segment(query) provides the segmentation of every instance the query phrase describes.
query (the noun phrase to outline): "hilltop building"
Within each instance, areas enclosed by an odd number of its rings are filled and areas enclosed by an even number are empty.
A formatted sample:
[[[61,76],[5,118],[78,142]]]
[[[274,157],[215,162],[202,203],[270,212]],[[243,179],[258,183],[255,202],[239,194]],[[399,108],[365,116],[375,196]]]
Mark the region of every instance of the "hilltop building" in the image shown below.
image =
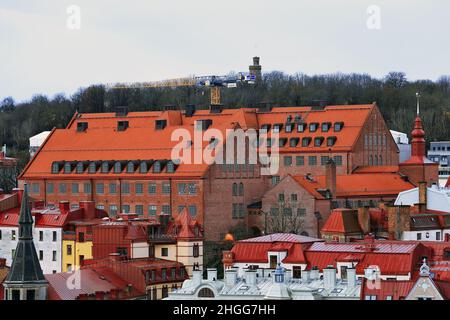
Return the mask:
[[[76,114],[65,129],[54,129],[20,176],[20,181],[30,183],[32,197],[49,205],[65,200],[72,206],[82,201],[94,201],[98,209],[104,209],[112,218],[121,213],[134,213],[144,217],[151,217],[161,213],[166,213],[174,217],[185,208],[203,225],[206,240],[221,240],[229,230],[246,219],[248,206],[261,200],[265,193],[287,175],[298,176],[307,173],[319,176],[325,174],[325,165],[330,158],[334,160],[337,175],[346,175],[367,167],[398,166],[398,149],[376,104],[366,105],[310,107],[220,109],[198,110],[191,106],[185,110],[174,110],[143,112],[125,112],[94,114]],[[245,164],[200,164],[174,163],[171,159],[171,151],[178,141],[171,141],[171,134],[177,129],[185,129],[192,134],[197,130],[218,129],[223,133],[223,141],[204,141],[201,146],[202,150],[211,148],[211,144],[219,149],[225,146],[227,129],[268,129],[270,142],[272,133],[278,133],[280,150],[279,173],[269,177],[261,175],[261,164],[248,164],[248,157]],[[260,226],[254,225],[256,233],[261,231]]]

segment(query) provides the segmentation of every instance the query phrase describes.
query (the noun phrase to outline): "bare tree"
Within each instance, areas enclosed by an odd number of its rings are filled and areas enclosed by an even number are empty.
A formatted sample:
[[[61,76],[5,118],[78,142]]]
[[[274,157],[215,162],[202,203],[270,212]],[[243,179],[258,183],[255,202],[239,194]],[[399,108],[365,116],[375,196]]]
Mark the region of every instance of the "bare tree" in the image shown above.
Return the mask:
[[[263,212],[265,216],[265,234],[278,233],[288,233],[301,234],[304,230],[304,221],[303,216],[299,210],[297,201],[293,201],[289,202],[285,200],[277,202],[277,205],[271,208],[270,212]]]

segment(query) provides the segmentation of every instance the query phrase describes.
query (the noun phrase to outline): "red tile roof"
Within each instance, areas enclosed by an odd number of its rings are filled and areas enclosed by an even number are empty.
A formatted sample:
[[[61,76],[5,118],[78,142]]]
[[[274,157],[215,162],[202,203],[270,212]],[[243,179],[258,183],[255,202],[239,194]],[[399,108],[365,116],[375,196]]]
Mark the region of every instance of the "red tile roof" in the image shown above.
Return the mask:
[[[322,131],[298,133],[294,129],[292,133],[280,132],[280,138],[306,136],[313,138],[319,136],[326,138],[330,136],[337,136],[336,143],[331,147],[331,151],[348,151],[353,148],[367,119],[376,105],[355,105],[351,106],[328,106],[321,110],[314,110],[310,107],[296,107],[274,108],[269,112],[259,112],[256,108],[224,109],[221,113],[212,114],[207,110],[198,110],[192,117],[188,117],[179,111],[161,111],[131,112],[124,116],[117,116],[113,113],[87,114],[76,114],[65,129],[54,129],[39,150],[21,174],[20,179],[27,179],[47,177],[70,178],[81,177],[85,175],[92,177],[107,177],[111,176],[164,178],[168,176],[175,177],[202,177],[206,172],[208,165],[204,164],[180,164],[175,173],[169,173],[128,174],[124,172],[120,174],[104,174],[100,173],[92,174],[51,174],[51,164],[55,161],[131,160],[160,160],[171,159],[171,151],[178,141],[171,141],[171,136],[174,129],[185,129],[192,133],[195,120],[212,119],[212,127],[219,130],[224,134],[225,130],[240,127],[246,129],[253,128],[258,129],[264,124],[285,123],[289,115],[294,123],[295,116],[300,115],[305,123],[316,122],[320,124],[324,122],[344,122],[344,127],[338,133],[331,129],[327,132]],[[154,120],[163,119],[167,120],[167,127],[163,130],[156,130]],[[308,151],[329,151],[330,147],[324,143],[321,147],[310,146],[304,149]],[[117,121],[129,121],[129,126],[125,131],[117,132]],[[288,143],[280,152],[303,152],[302,147],[291,148]],[[78,122],[88,122],[88,129],[84,132],[77,132],[77,126]],[[204,141],[202,148],[209,144],[208,140]]]
[[[408,281],[386,280],[381,280],[380,286],[368,285],[368,281],[364,278],[363,279],[362,290],[361,295],[361,299],[364,299],[366,295],[375,295],[377,298],[377,300],[386,300],[388,296],[392,298],[392,300],[401,300],[405,299],[410,292],[414,285],[416,281],[414,280]]]
[[[336,176],[336,189],[337,197],[379,196],[397,196],[400,192],[414,188],[413,184],[407,181],[403,180],[401,176],[397,173],[386,173],[381,175],[376,173],[363,173],[361,174],[339,175]],[[326,189],[326,178],[324,175],[318,176],[312,176],[312,181],[307,179],[306,176],[292,176],[296,182],[312,195],[318,199],[322,199],[326,198],[316,190]]]

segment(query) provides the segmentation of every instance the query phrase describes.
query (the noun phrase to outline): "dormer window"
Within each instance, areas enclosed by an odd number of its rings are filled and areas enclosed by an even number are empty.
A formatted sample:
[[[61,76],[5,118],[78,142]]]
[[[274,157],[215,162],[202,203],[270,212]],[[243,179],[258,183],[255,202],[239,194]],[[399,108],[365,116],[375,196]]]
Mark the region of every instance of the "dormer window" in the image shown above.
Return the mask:
[[[70,174],[72,171],[72,166],[70,162],[66,162],[64,165],[64,173],[66,174]]]
[[[120,161],[116,161],[118,162],[115,162],[114,167],[114,173],[121,173],[122,171],[122,166]]]
[[[133,162],[131,160],[129,163],[128,161],[127,168],[127,173],[134,173],[135,171],[135,166]]]
[[[203,119],[201,120],[197,120],[195,124],[196,126],[196,130],[206,131],[212,124],[212,120],[210,119]]]
[[[83,162],[78,162],[76,166],[76,173],[80,174],[84,172],[84,166]]]
[[[275,133],[279,133],[281,130],[283,126],[283,124],[277,123],[279,124],[274,124],[273,128],[273,132]]]
[[[160,119],[155,121],[155,130],[163,130],[167,125],[167,120],[163,119]]]
[[[299,142],[299,138],[291,138],[290,141],[290,147],[295,147],[297,146]]]
[[[309,146],[310,142],[311,142],[311,138],[309,137],[305,137],[303,138],[302,139],[302,147],[305,147]]]
[[[287,142],[287,138],[280,138],[279,141],[279,147],[283,147],[285,146]]]
[[[291,123],[287,123],[285,127],[285,132],[288,133],[292,132],[293,126],[293,124]]]
[[[342,129],[344,125],[344,122],[338,122],[334,123],[334,131],[336,132],[340,132]]]
[[[88,171],[91,174],[96,173],[97,169],[96,163],[93,161],[92,160],[89,164]]]
[[[55,162],[52,165],[52,173],[55,174],[59,173],[60,169],[60,167],[59,163]]]
[[[173,162],[171,161],[170,160],[167,164],[167,172],[169,173],[173,173],[175,170],[175,166]]]
[[[333,136],[332,137],[328,137],[327,140],[327,146],[329,146],[329,147],[334,145],[336,143],[337,137]]]
[[[139,168],[140,173],[147,173],[148,171],[148,165],[146,161],[141,161],[140,166],[140,170]]]
[[[322,123],[322,132],[327,132],[329,131],[331,127],[331,123],[329,122],[326,122]]]
[[[129,126],[129,122],[127,121],[118,121],[117,130],[118,131],[125,131]]]
[[[309,131],[312,132],[316,132],[318,128],[318,125],[320,124],[316,123],[310,123],[309,126]]]
[[[307,124],[305,123],[298,123],[297,126],[297,132],[302,133],[306,130]]]
[[[161,171],[161,163],[160,161],[156,161],[153,165],[153,173],[160,173]]]
[[[264,130],[268,132],[270,130],[271,126],[270,124],[264,124],[261,126],[261,130]]]
[[[322,137],[317,137],[315,138],[314,139],[314,146],[316,147],[320,147],[322,144],[324,140],[324,138]]]
[[[108,161],[104,161],[102,162],[101,171],[103,173],[109,173],[109,165]]]
[[[77,132],[83,132],[87,130],[88,126],[88,122],[78,122],[77,125]]]

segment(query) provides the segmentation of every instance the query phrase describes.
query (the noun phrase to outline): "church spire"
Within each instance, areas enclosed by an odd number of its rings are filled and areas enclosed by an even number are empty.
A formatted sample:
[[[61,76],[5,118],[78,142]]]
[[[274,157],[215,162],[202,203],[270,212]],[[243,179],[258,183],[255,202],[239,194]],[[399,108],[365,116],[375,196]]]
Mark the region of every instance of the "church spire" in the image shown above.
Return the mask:
[[[5,291],[5,299],[14,300],[45,300],[48,283],[43,274],[36,251],[33,240],[33,219],[30,208],[27,185],[25,183],[19,218],[19,238],[10,270],[3,284]]]

